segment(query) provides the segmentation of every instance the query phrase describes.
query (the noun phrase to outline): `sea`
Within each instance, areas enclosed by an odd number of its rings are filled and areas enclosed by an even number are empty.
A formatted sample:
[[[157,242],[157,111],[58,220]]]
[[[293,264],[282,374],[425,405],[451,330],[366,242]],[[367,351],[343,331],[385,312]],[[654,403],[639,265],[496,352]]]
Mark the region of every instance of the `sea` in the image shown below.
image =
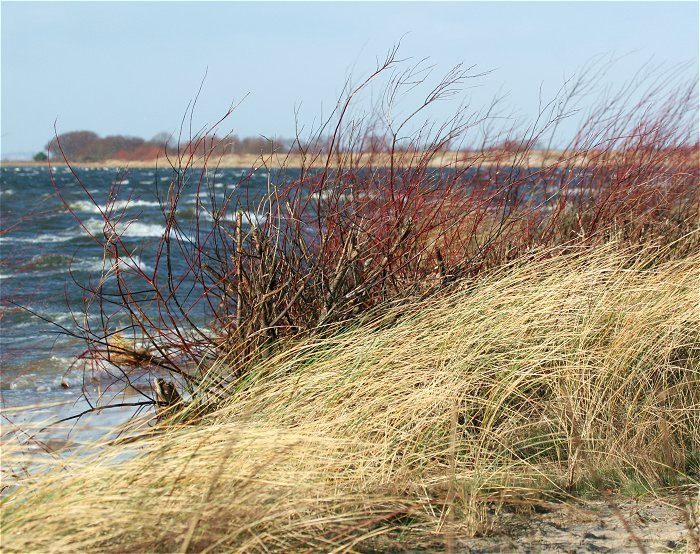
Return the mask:
[[[120,192],[112,206],[120,215],[122,239],[140,268],[147,272],[153,269],[155,247],[166,228],[162,203],[174,174],[172,169],[128,169],[73,167],[3,166],[0,170],[0,402],[2,409],[2,435],[6,436],[39,421],[62,420],[108,403],[137,404],[150,389],[149,373],[135,379],[136,388],[110,393],[111,384],[102,376],[91,374],[78,358],[86,346],[78,331],[83,321],[85,286],[99,279],[110,267],[103,248],[93,237],[102,237],[104,222],[102,212],[110,201],[110,192],[117,184]],[[246,205],[254,205],[268,190],[269,176],[266,169],[218,169],[210,171],[193,170],[191,187],[186,187],[178,205],[180,219],[194,221],[198,194],[217,197],[220,204],[227,197],[234,205],[239,200]],[[92,414],[70,420],[76,422],[94,421],[93,428],[108,428],[145,410],[141,405],[116,409],[104,408]],[[249,222],[257,214],[247,214]]]

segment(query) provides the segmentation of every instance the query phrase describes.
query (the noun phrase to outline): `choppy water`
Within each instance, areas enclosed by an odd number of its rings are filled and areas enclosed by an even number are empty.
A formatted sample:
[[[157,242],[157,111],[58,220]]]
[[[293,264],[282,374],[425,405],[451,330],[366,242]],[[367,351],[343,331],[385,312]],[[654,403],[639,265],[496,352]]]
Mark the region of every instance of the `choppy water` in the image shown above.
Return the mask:
[[[105,205],[110,188],[118,176],[117,169],[75,169],[88,192],[80,188],[70,170],[64,167],[54,168],[54,180],[63,197],[84,225],[83,229],[59,198],[47,167],[1,167],[0,172],[0,289],[2,301],[0,305],[0,395],[5,414],[14,412],[13,408],[30,404],[65,402],[63,409],[49,408],[22,417],[40,417],[80,412],[86,406],[81,390],[96,398],[108,384],[88,381],[79,366],[69,370],[84,345],[80,340],[68,336],[50,321],[72,330],[74,318],[80,320],[84,292],[79,285],[98,279],[105,267],[103,248],[90,237],[89,232],[101,235],[104,223],[100,211]],[[151,246],[163,235],[164,220],[158,193],[167,190],[171,177],[171,170],[133,169],[122,177],[119,198],[114,204],[115,211],[124,210],[120,232],[136,263],[147,272],[153,266]],[[220,169],[206,175],[206,194],[246,196],[246,205],[267,190],[268,177],[264,170],[253,173],[243,169]],[[197,194],[194,186],[181,200],[179,209],[184,220],[193,219]],[[140,383],[148,387],[147,377],[143,377]],[[199,212],[202,220],[207,220],[207,213]]]

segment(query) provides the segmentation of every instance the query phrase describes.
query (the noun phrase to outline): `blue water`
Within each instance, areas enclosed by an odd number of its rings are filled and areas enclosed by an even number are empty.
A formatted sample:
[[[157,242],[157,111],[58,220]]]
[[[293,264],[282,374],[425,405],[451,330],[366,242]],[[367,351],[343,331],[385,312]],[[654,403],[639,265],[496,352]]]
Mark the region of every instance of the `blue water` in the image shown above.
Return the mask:
[[[114,169],[76,168],[77,177],[66,167],[53,168],[53,180],[47,167],[1,167],[0,173],[0,398],[5,414],[13,413],[13,408],[36,403],[65,403],[64,408],[43,410],[42,415],[76,413],[85,407],[88,399],[106,398],[110,385],[99,375],[94,375],[75,359],[85,348],[84,341],[67,333],[75,331],[83,320],[84,285],[96,282],[110,268],[102,247],[89,234],[102,239],[104,221],[100,212],[107,203],[109,192],[115,182],[121,183],[115,210],[120,216],[120,233],[136,264],[146,272],[153,271],[155,247],[163,233],[165,222],[161,204],[173,176],[172,170],[132,169],[125,176]],[[219,169],[202,175],[196,170],[179,203],[178,214],[183,224],[183,233],[194,233],[198,183],[208,206],[212,198],[219,204],[230,197],[232,210],[238,200],[252,206],[267,190],[268,176],[265,170]],[[211,217],[203,205],[200,209],[200,232],[204,232]],[[148,374],[132,376],[134,383],[148,389]],[[139,397],[138,391],[120,391],[122,397]],[[93,309],[90,318],[98,317]],[[185,268],[175,267],[176,272]]]

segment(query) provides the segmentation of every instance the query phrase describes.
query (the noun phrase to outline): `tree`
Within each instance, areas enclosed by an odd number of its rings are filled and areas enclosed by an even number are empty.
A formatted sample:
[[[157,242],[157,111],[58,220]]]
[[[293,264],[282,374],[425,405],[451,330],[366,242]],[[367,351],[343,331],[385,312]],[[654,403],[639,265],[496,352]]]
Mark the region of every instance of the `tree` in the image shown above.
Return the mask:
[[[172,134],[164,131],[156,134],[149,142],[163,147],[172,147],[173,138]]]
[[[38,152],[33,158],[33,160],[38,162],[45,161],[48,159],[47,154],[43,152]]]
[[[96,141],[100,139],[96,133],[89,131],[74,131],[62,134],[48,143],[46,148],[51,154],[60,155],[60,148],[70,158],[79,160],[89,153]]]

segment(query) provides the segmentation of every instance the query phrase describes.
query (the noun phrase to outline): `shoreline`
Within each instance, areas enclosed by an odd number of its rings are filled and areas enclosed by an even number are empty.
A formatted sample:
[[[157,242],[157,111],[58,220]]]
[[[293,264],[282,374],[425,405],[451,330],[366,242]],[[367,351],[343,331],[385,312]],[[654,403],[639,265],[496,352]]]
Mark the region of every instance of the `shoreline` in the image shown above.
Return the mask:
[[[434,155],[427,165],[432,168],[506,165],[511,166],[515,165],[536,168],[563,161],[569,165],[583,165],[586,159],[579,154],[560,151],[531,151],[527,153],[482,152],[461,152],[451,151]],[[253,168],[265,167],[280,168],[284,167],[291,168],[302,167],[320,169],[326,167],[326,156],[322,155],[276,154],[263,156],[254,154],[228,154],[216,157],[183,159],[181,164],[196,168],[208,167],[231,168]],[[69,166],[91,168],[165,168],[178,161],[176,157],[169,158],[163,157],[157,159],[145,160],[132,160],[110,159],[100,161],[67,163],[62,159],[54,159],[50,160],[50,167]],[[371,165],[377,167],[390,165],[390,156],[386,154],[372,155],[371,154],[341,154],[341,161],[336,155],[329,160],[329,167],[335,167],[339,160],[345,165]],[[41,167],[49,165],[49,161],[17,160],[1,160],[0,167]],[[400,153],[395,156],[399,166],[404,167],[414,165],[423,157],[425,153]]]

